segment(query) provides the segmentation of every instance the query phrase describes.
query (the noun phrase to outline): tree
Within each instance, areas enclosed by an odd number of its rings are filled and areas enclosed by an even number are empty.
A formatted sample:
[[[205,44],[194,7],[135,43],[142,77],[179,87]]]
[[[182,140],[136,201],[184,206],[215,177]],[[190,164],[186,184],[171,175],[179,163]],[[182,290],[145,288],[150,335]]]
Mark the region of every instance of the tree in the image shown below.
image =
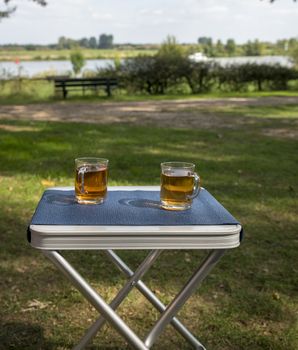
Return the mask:
[[[235,54],[236,50],[236,44],[234,40],[235,39],[228,39],[225,46],[227,52],[229,56],[231,56]]]
[[[183,75],[187,82],[193,94],[209,91],[214,84],[216,80],[216,74],[218,65],[212,61],[201,61],[197,62],[191,61],[187,59],[184,66],[183,71]]]
[[[168,36],[166,40],[161,44],[160,48],[156,54],[152,56],[139,56],[123,61],[118,69],[122,81],[125,86],[134,91],[139,91],[146,92],[150,94],[164,94],[168,89],[175,88],[184,79],[183,72],[184,68],[189,62],[185,49],[177,43],[176,39],[172,36]]]
[[[262,55],[263,50],[263,46],[262,43],[257,40],[253,41],[248,41],[245,45],[245,55],[248,56],[258,56]]]
[[[0,21],[1,19],[2,18],[6,18],[10,16],[16,9],[16,7],[8,7],[7,3],[8,2],[4,0],[4,2],[6,6],[6,8],[2,10],[0,8]]]
[[[226,52],[225,51],[225,47],[221,41],[222,40],[217,40],[215,47],[215,54],[218,58],[219,57],[225,56]]]
[[[164,56],[171,57],[174,59],[177,58],[179,58],[184,55],[184,50],[182,46],[178,44],[178,43],[175,37],[168,35],[165,41],[163,41],[157,54],[160,57]]]
[[[73,39],[67,38],[63,36],[61,37],[59,37],[57,47],[59,49],[71,49],[75,48],[80,44],[80,40],[78,41],[77,41]]]
[[[198,39],[198,43],[201,45],[207,45],[212,46],[212,38],[210,37],[199,37]]]
[[[59,37],[58,42],[58,46],[57,44],[58,49],[65,49],[66,47],[67,38],[63,37],[65,36],[60,36],[62,37]]]
[[[154,67],[154,75],[156,88],[155,89],[155,93],[163,94],[169,86],[174,86],[178,81],[182,79],[182,71],[184,66],[184,62],[187,57],[185,50],[181,45],[180,46],[174,36],[168,36],[165,41],[161,44],[160,48],[155,56]]]
[[[93,49],[96,49],[97,47],[97,41],[95,37],[90,37],[89,40],[89,47]]]
[[[202,50],[205,55],[211,57],[209,56],[214,56],[213,43],[212,38],[210,37],[199,37],[198,40],[199,45],[200,45]]]
[[[17,7],[15,6],[12,7],[8,6],[11,1],[14,1],[12,0],[3,0],[3,1],[5,5],[5,9],[1,10],[0,8],[0,21],[2,17],[3,18],[6,18],[10,16],[10,15],[16,11]],[[40,5],[42,6],[46,6],[47,4],[46,0],[29,0],[35,2]]]
[[[290,55],[291,58],[297,69],[298,67],[298,44],[296,47],[291,50]]]
[[[108,49],[113,47],[113,35],[101,34],[99,38],[99,43],[98,47],[101,49]]]
[[[85,64],[85,60],[83,54],[78,50],[76,50],[71,53],[70,58],[75,75],[78,75],[81,71],[81,70]]]
[[[87,48],[91,47],[89,45],[89,39],[87,38],[83,38],[78,41],[78,42],[81,47]]]

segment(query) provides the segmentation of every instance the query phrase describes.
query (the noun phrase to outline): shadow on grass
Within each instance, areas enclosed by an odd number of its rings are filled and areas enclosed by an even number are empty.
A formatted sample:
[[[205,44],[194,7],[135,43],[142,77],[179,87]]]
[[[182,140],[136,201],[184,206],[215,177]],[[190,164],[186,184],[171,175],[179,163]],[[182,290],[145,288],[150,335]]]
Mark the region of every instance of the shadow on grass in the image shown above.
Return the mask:
[[[240,133],[236,130],[225,131],[219,135],[217,130],[211,131],[176,129],[163,129],[144,127],[134,127],[122,125],[112,126],[91,125],[78,123],[12,122],[6,122],[6,125],[18,125],[21,131],[0,130],[1,142],[0,154],[1,158],[1,173],[12,177],[19,174],[35,175],[54,178],[73,176],[73,162],[76,157],[89,155],[110,158],[110,177],[115,181],[130,182],[146,184],[159,183],[159,165],[161,161],[179,159],[197,163],[208,181],[208,173],[217,174],[231,173],[238,170],[247,176],[262,172],[266,178],[271,175],[269,171],[276,172],[277,166],[283,170],[283,165],[288,165],[289,158],[284,156],[293,152],[294,140],[284,140],[270,138],[248,129]],[[279,159],[278,165],[273,159]],[[24,130],[24,126],[29,127]],[[243,173],[248,170],[247,174]]]
[[[54,345],[47,341],[44,336],[44,329],[37,324],[26,323],[20,322],[8,322],[6,323],[0,323],[0,349],[3,350],[13,349],[18,350],[53,350],[55,349]]]
[[[110,178],[114,184],[159,184],[159,162],[167,160],[182,160],[197,163],[204,184],[244,225],[246,234],[242,247],[227,253],[204,282],[196,295],[201,299],[191,302],[190,314],[193,308],[197,311],[190,319],[196,332],[202,332],[211,349],[238,349],[294,349],[294,341],[286,338],[286,332],[293,327],[294,310],[290,301],[295,294],[295,233],[297,229],[296,220],[292,213],[297,190],[295,183],[297,172],[295,141],[264,137],[248,127],[241,131],[230,130],[212,131],[147,128],[123,126],[100,126],[80,124],[11,122],[6,125],[15,125],[14,131],[1,130],[1,201],[0,206],[1,266],[1,292],[4,300],[9,300],[3,310],[9,316],[13,307],[20,308],[15,302],[15,291],[7,288],[18,287],[24,304],[40,295],[69,312],[72,305],[80,305],[83,299],[75,293],[66,279],[41,255],[26,242],[26,227],[43,188],[40,184],[41,179],[52,179],[62,185],[73,180],[73,158],[85,155],[107,157],[111,160]],[[171,299],[162,293],[167,290],[172,297],[195,269],[202,256],[200,251],[172,251],[163,253],[144,281],[159,294],[165,304]],[[102,252],[62,252],[87,280],[97,284],[104,293],[109,289],[111,293],[123,286],[125,278],[106,258]],[[42,327],[21,322],[3,324],[5,342],[9,341],[7,334],[11,335],[19,349],[52,349],[56,344],[45,341]],[[138,251],[123,252],[118,253],[131,269],[135,269],[147,253]],[[169,349],[169,342],[164,339],[158,349]],[[148,326],[145,320],[138,320],[139,327]],[[37,339],[37,344],[31,342],[30,333]],[[263,334],[263,328],[269,329],[271,333]],[[197,316],[202,313],[204,317],[201,322]],[[17,314],[19,321],[27,317]],[[100,347],[100,349],[117,349],[114,347]],[[63,334],[57,338],[63,343]],[[55,317],[53,310],[48,319]],[[202,305],[202,300],[206,305],[206,310]],[[18,330],[23,337],[18,338]],[[18,346],[23,340],[23,347]]]

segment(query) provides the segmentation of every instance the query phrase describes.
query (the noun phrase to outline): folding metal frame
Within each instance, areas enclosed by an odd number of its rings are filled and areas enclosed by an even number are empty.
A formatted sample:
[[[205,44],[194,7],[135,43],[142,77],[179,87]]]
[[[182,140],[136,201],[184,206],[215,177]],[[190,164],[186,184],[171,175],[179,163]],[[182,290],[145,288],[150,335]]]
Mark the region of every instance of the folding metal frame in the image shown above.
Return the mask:
[[[94,307],[101,315],[91,326],[83,337],[73,350],[82,350],[89,343],[100,330],[106,321],[119,332],[130,345],[135,349],[146,350],[150,349],[169,323],[196,349],[201,350],[207,350],[201,343],[175,316],[186,302],[195,290],[223,255],[226,249],[218,249],[212,250],[199,266],[181,290],[168,306],[165,306],[156,296],[141,280],[141,279],[152,266],[163,250],[152,250],[139,266],[134,273],[117,254],[112,249],[105,250],[107,255],[111,260],[128,278],[128,280],[109,306],[101,297],[84,279],[61,254],[54,250],[42,250],[45,256],[50,259],[59,270],[63,272],[70,281],[77,289]],[[150,331],[144,341],[139,338],[126,324],[118,315],[115,311],[129,293],[135,286],[161,314],[159,319]]]

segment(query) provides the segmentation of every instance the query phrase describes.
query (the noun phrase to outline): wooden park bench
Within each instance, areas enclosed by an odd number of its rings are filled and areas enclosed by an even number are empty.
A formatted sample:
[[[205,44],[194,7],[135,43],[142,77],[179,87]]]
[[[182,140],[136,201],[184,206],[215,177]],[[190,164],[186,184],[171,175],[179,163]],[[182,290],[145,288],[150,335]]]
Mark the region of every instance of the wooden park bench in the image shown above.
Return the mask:
[[[99,87],[104,87],[106,92],[108,96],[111,96],[111,89],[117,87],[118,83],[117,79],[113,78],[59,78],[54,79],[55,88],[55,92],[62,92],[64,100],[67,96],[69,91],[80,89],[82,89],[82,93],[84,94],[86,89],[92,89],[95,91],[97,91]]]

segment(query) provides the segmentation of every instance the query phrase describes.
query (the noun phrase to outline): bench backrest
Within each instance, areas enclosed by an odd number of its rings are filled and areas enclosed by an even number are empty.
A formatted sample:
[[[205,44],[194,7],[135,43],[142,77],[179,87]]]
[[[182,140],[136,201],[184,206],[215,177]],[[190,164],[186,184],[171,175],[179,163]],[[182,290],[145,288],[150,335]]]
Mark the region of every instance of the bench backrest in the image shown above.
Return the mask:
[[[55,82],[55,87],[72,86],[93,86],[97,85],[102,86],[115,86],[119,85],[117,79],[113,78],[70,78],[64,79],[59,78],[54,80]]]

